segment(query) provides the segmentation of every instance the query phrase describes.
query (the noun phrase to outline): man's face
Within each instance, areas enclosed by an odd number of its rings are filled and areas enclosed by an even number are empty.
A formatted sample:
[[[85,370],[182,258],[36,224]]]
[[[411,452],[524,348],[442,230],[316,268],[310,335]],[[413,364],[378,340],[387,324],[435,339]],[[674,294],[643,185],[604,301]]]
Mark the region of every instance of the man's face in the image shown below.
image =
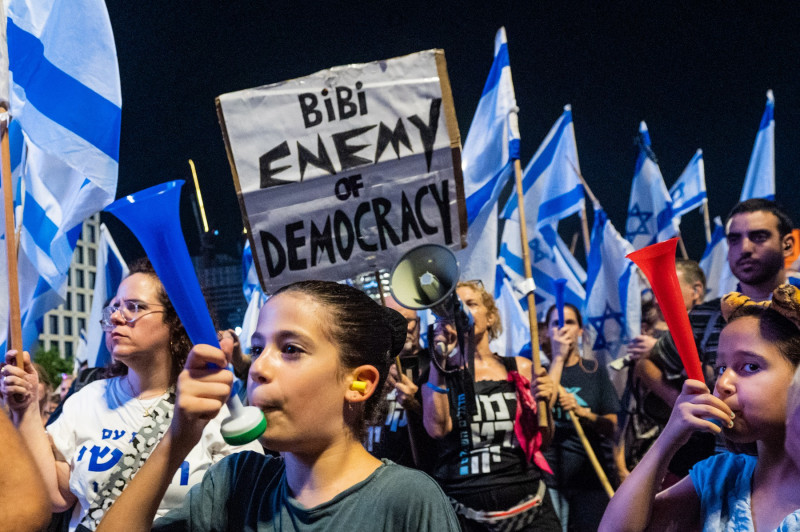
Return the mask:
[[[727,241],[729,246],[728,261],[732,272],[741,282],[750,285],[758,285],[774,278],[782,269],[784,265],[784,256],[792,251],[791,246],[791,235],[786,235],[781,239],[778,230],[778,218],[767,210],[735,214],[728,223],[727,234]]]
[[[405,308],[398,303],[391,297],[386,297],[386,306],[397,311],[405,317],[407,321],[407,335],[404,347],[400,354],[402,356],[408,356],[413,354],[420,349],[420,321],[416,311]]]

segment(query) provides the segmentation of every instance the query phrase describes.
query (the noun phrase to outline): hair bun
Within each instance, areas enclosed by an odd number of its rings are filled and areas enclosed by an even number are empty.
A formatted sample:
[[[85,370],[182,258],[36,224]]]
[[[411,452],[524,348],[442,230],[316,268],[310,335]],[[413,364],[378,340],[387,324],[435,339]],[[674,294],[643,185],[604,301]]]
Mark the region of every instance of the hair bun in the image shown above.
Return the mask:
[[[400,353],[405,345],[408,327],[408,323],[405,317],[396,310],[386,307],[381,307],[383,311],[385,321],[390,331],[391,337],[390,354],[393,357]]]

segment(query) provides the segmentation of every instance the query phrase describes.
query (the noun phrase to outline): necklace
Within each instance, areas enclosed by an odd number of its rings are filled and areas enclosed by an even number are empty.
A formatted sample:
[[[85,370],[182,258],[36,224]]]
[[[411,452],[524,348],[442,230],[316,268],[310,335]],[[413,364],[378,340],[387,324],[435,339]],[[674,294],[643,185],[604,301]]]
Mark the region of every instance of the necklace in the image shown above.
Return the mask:
[[[159,397],[163,395],[169,388],[165,389],[164,391],[159,393],[157,396],[153,396],[148,398],[142,398],[140,393],[138,396],[134,393],[132,385],[126,375],[125,381],[127,382],[130,392],[130,394],[136,401],[143,410],[143,417],[151,417],[150,409],[153,405],[150,407],[145,407],[141,400],[142,399],[151,399]]]

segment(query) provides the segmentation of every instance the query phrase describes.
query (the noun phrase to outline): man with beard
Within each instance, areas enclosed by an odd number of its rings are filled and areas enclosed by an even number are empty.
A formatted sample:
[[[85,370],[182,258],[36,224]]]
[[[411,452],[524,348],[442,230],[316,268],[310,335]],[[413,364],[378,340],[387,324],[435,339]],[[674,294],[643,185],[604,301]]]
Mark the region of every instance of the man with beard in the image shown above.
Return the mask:
[[[791,256],[795,243],[791,232],[793,227],[790,218],[775,202],[764,199],[751,199],[738,203],[729,213],[726,223],[726,236],[729,248],[728,261],[732,272],[739,281],[737,291],[756,301],[763,301],[771,298],[774,288],[784,283],[798,284],[798,279],[787,275],[784,265],[785,258]],[[687,377],[671,335],[667,334],[656,342],[648,358],[656,366],[647,379],[642,377],[641,384],[662,399],[671,410]],[[696,307],[688,314],[708,387],[713,390],[716,378],[714,371],[719,335],[725,324],[720,307],[720,299],[714,299]],[[711,455],[714,451],[714,437],[707,433],[697,433],[675,456],[670,465],[669,470],[673,477],[665,480],[665,486],[685,476],[693,464]]]
[[[386,296],[386,306],[397,311],[406,318],[408,325],[406,342],[398,358],[398,363],[392,365],[386,383],[386,415],[376,424],[367,427],[367,438],[365,444],[367,451],[377,458],[387,458],[398,464],[426,470],[426,462],[423,450],[430,447],[420,443],[429,438],[422,425],[422,408],[418,385],[420,381],[420,368],[427,369],[430,365],[427,351],[420,346],[420,320],[416,312],[401,306],[390,296]]]

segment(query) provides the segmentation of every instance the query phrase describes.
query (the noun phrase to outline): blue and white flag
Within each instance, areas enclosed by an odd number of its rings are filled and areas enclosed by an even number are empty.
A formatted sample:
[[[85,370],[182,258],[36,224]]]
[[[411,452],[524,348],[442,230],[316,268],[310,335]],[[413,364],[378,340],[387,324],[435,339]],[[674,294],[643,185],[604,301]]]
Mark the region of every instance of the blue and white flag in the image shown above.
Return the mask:
[[[105,224],[100,224],[96,268],[95,283],[91,309],[86,334],[86,361],[89,367],[103,367],[110,361],[110,354],[105,344],[105,334],[100,325],[102,310],[109,300],[114,297],[121,282],[129,274],[129,270]]]
[[[251,338],[256,330],[261,307],[265,304],[268,298],[262,291],[259,285],[252,293],[241,326],[241,330],[238,335],[240,342],[240,347],[244,354],[250,354],[251,346]]]
[[[40,327],[45,312],[63,302],[67,274],[83,220],[111,202],[116,194],[121,108],[120,86],[115,46],[106,7],[102,0],[10,0],[7,4],[7,28],[11,90],[10,111],[24,133],[26,152],[23,170],[22,216],[20,234],[20,272],[28,267],[39,276],[32,294],[21,284],[20,296],[23,315],[23,328]]]
[[[257,292],[262,292],[251,250],[249,239],[245,241],[243,250],[242,261],[243,289],[244,296],[247,301],[251,301],[253,294]]]
[[[766,106],[759,127],[740,197],[740,202],[753,198],[764,198],[774,201],[775,193],[775,162],[774,139],[775,132],[774,109],[774,96],[772,90],[768,90]]]
[[[513,172],[513,161],[519,158],[519,134],[517,124],[517,110],[512,81],[505,30],[501,28],[496,35],[494,61],[485,85],[462,150],[462,163],[468,222],[467,242],[468,247],[458,252],[457,256],[461,266],[462,279],[480,279],[491,294],[494,290],[495,261],[497,254],[498,232],[497,220],[498,214],[497,200],[501,190]]]
[[[624,346],[632,338],[639,335],[641,327],[641,291],[639,275],[634,264],[625,256],[634,250],[632,245],[620,236],[602,209],[595,212],[588,265],[586,290],[587,296],[584,314],[584,322],[593,338],[591,347],[600,362],[606,364],[625,354]]]
[[[584,208],[584,188],[581,181],[572,117],[571,106],[566,105],[563,113],[553,126],[524,171],[523,178],[523,192],[527,229],[529,234],[546,225],[554,225],[560,220]],[[513,191],[503,211],[503,217],[518,219],[518,204],[516,191]]]
[[[496,281],[495,288],[498,293],[496,303],[502,323],[503,329],[499,337],[489,342],[492,351],[503,356],[522,356],[523,352],[529,351],[531,342],[530,325],[527,311],[523,310],[519,300],[518,294],[511,285],[509,278],[500,275]]]
[[[626,225],[626,238],[636,249],[677,236],[678,232],[678,221],[673,217],[671,197],[666,187],[659,167],[651,147],[650,136],[646,125],[643,120],[640,125],[638,141],[640,148],[632,185]]]
[[[707,195],[705,179],[703,153],[699,148],[685,169],[678,179],[669,190],[672,203],[673,216],[679,219],[683,215],[703,205],[707,200]]]
[[[529,253],[531,261],[532,276],[535,286],[535,302],[538,321],[543,321],[548,308],[555,303],[553,284],[554,280],[560,278],[568,279],[565,289],[565,301],[581,308],[584,302],[586,293],[582,285],[586,280],[586,274],[571,254],[552,226],[546,226],[533,234],[529,244]],[[506,219],[498,262],[498,274],[502,272],[503,276],[508,279],[523,309],[527,312],[527,302],[526,297],[528,287],[525,282],[524,269],[519,234],[519,222]]]
[[[721,297],[730,292],[736,290],[738,281],[731,271],[728,260],[728,246],[724,227],[719,217],[715,217],[712,236],[699,263],[706,276],[706,301]]]

